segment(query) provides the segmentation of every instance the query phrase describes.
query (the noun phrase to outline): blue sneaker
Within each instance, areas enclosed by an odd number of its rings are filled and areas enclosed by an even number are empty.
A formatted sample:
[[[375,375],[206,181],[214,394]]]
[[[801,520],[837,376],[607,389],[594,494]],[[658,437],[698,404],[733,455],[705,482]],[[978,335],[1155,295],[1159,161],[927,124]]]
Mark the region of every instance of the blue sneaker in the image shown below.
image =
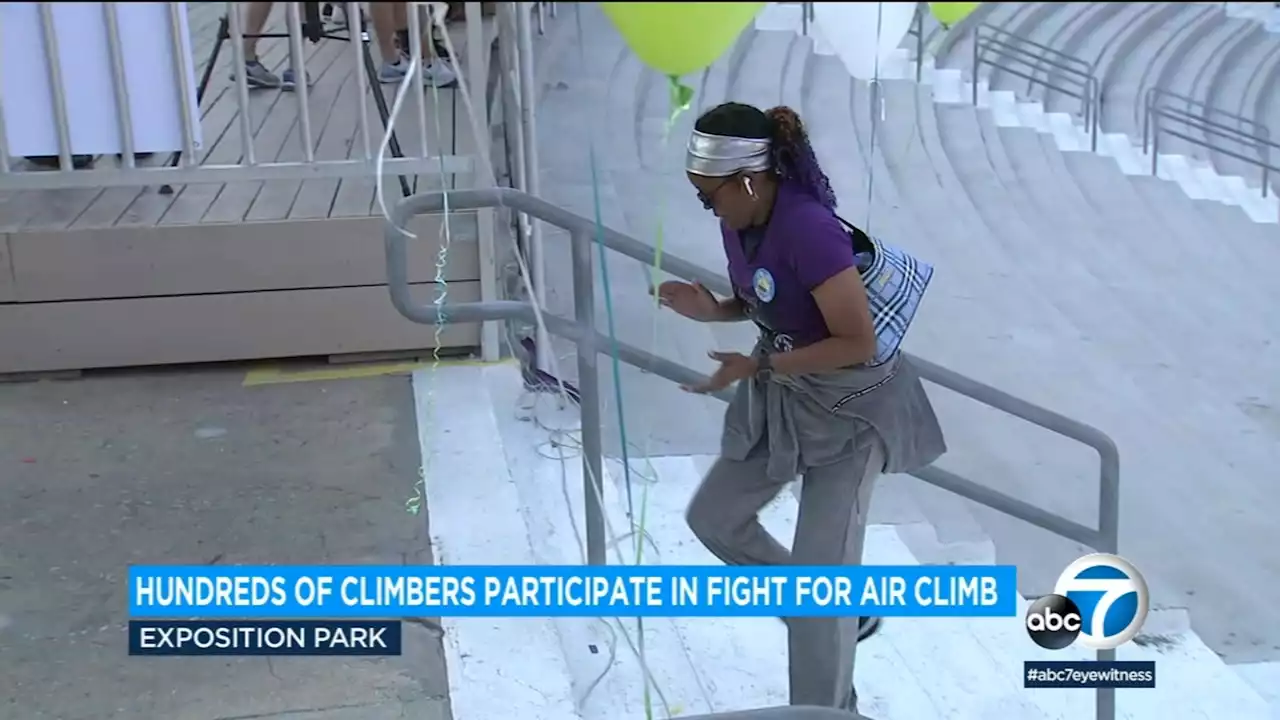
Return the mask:
[[[296,88],[296,75],[293,69],[291,68],[284,71],[281,77],[281,83],[280,87],[284,90],[292,90]],[[308,72],[306,75],[306,83],[308,88],[313,87],[313,82]]]

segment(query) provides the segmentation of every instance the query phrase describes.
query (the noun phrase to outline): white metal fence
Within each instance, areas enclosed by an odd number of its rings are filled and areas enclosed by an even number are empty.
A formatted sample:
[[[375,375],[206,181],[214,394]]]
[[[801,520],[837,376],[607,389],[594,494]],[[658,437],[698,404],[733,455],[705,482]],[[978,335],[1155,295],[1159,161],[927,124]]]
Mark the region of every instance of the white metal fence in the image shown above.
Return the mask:
[[[57,169],[44,169],[12,154],[4,118],[14,118],[38,99],[5,95],[0,84],[0,191],[208,183],[354,177],[371,175],[384,133],[388,104],[378,86],[367,18],[360,2],[333,3],[345,11],[346,24],[326,26],[320,15],[320,3],[276,3],[284,6],[286,33],[267,33],[259,37],[287,38],[289,61],[299,79],[307,77],[305,43],[348,42],[360,98],[372,93],[380,118],[371,122],[365,102],[357,113],[356,148],[344,159],[317,159],[307,82],[296,83],[297,136],[302,160],[274,161],[257,156],[250,112],[249,85],[243,48],[245,35],[241,13],[249,3],[227,2],[209,58],[191,57],[193,44],[185,21],[185,3],[167,3],[168,37],[123,38],[120,19],[124,3],[7,3],[0,21],[12,16],[12,6],[37,6],[43,57],[22,68],[0,68],[0,79],[8,72],[45,73],[57,138]],[[101,18],[80,17],[80,21],[99,22],[105,37],[114,103],[102,113],[113,113],[120,131],[118,153],[98,156],[92,167],[75,168],[76,155],[84,154],[74,147],[69,111],[67,74],[82,69],[69,66],[59,48],[67,25],[63,12],[101,13]],[[168,42],[173,63],[172,79],[178,99],[196,95],[196,107],[185,101],[168,110],[180,115],[181,145],[163,166],[142,166],[134,160],[137,138],[132,110],[149,89],[130,79],[124,56],[125,42]],[[225,72],[228,64],[216,62],[227,49],[230,45],[236,115],[241,150],[238,162],[205,163],[193,129],[201,122],[199,104],[217,72]],[[422,111],[402,113],[394,136],[419,138],[417,153],[401,152],[396,141],[382,166],[386,175],[470,174],[474,169],[474,156],[427,155],[427,115]],[[482,95],[486,87],[487,52],[480,52],[485,36],[479,3],[466,3],[466,57],[462,59],[468,86]],[[421,57],[424,18],[419,12],[408,12],[411,55]],[[198,82],[186,67],[189,61],[200,75]],[[421,9],[429,3],[409,3],[411,8]],[[474,143],[488,143],[488,137],[476,137]],[[475,154],[487,158],[487,147]]]

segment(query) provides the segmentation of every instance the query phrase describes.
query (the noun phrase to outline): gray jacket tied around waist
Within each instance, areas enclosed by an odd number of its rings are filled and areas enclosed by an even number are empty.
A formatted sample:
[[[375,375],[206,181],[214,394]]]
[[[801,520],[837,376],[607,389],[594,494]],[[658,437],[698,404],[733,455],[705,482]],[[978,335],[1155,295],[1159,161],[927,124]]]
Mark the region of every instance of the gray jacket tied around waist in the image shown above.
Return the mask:
[[[774,377],[769,380],[749,379],[740,382],[726,412],[721,451],[726,460],[744,460],[762,441],[767,443],[769,474],[780,482],[789,482],[806,469],[842,461],[857,451],[859,433],[874,431],[885,445],[885,473],[907,473],[931,464],[947,450],[943,433],[916,370],[900,352],[886,362],[875,366],[860,366],[827,373]],[[766,349],[758,345],[756,353]]]

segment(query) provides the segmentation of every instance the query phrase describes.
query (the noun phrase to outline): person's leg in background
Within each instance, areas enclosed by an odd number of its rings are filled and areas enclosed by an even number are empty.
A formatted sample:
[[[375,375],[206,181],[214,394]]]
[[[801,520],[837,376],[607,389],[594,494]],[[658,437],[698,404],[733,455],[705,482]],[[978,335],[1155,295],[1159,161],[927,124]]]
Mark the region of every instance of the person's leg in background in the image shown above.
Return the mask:
[[[422,60],[424,81],[429,82],[439,87],[452,87],[457,79],[455,71],[440,43],[435,40],[436,30],[429,11],[420,14],[423,37],[422,40],[423,56]],[[406,6],[402,5],[397,16],[397,40],[402,56],[409,57],[411,50]]]
[[[395,82],[387,79],[391,74],[391,68],[397,67],[400,63],[401,58],[395,44],[396,15],[395,8],[404,3],[392,2],[371,2],[369,5],[370,19],[373,26],[374,36],[382,62],[380,76],[384,82]],[[399,74],[403,77],[403,70]]]
[[[803,479],[799,511],[791,557],[793,563],[800,565],[856,565],[861,563],[870,500],[875,480],[883,470],[885,460],[884,447],[877,433],[865,427],[856,439],[857,451],[852,458],[830,465],[806,469]],[[853,684],[855,652],[862,630],[862,619],[849,617],[805,617],[788,619],[791,704],[833,707],[856,712],[856,694]]]
[[[281,78],[272,72],[261,63],[257,53],[259,39],[257,36],[263,33],[273,7],[273,2],[254,2],[244,3],[244,18],[242,25],[244,35],[243,47],[246,64],[246,79],[250,88],[280,88],[283,83]]]
[[[263,33],[274,6],[274,2],[262,2],[257,1],[247,3],[243,25],[247,83],[251,87],[293,89],[296,84],[296,75],[292,68],[286,69],[282,76],[277,76],[261,63],[257,54],[258,36]],[[307,80],[310,85],[309,73]]]
[[[453,60],[441,36],[444,30],[434,25],[428,15],[424,21],[431,26],[426,28],[426,33],[431,38],[430,47],[436,58],[440,58],[447,62],[452,69],[454,65]],[[449,2],[444,19],[446,26],[466,21],[461,12],[465,3],[459,3]],[[407,30],[404,39],[408,41]]]
[[[398,83],[403,79],[409,68],[409,41],[407,3],[399,2],[370,2],[371,17],[382,61],[378,76],[382,83]],[[424,84],[433,84],[439,87],[446,87],[456,82],[456,77],[447,64],[434,57],[431,43],[424,40],[424,50],[427,55],[423,60],[421,70]],[[429,29],[424,25],[424,33],[429,34]]]

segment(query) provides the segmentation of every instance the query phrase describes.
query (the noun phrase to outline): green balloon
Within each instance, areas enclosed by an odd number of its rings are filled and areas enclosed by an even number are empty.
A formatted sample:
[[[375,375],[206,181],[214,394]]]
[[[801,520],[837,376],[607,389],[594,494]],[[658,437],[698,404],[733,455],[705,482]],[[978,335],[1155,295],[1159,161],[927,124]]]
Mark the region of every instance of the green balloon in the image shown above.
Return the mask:
[[[735,41],[766,3],[756,2],[602,2],[602,8],[623,36],[629,46],[644,63],[666,75],[678,77],[704,69],[714,63]]]
[[[929,2],[930,11],[943,26],[949,28],[962,20],[974,11],[982,3],[976,2]]]

